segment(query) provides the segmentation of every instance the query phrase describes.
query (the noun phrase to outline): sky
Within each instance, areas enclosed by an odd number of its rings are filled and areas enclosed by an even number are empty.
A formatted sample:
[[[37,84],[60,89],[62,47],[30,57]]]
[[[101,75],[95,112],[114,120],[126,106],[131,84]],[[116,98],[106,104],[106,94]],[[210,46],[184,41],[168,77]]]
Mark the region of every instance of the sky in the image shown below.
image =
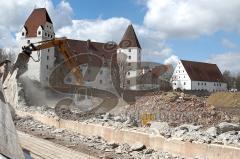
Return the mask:
[[[172,0],[78,0],[10,0],[6,1],[0,0],[1,9],[0,12],[0,47],[5,48],[14,48],[18,47],[19,33],[25,21],[33,9],[39,7],[46,7],[54,24],[56,36],[60,37],[64,36],[74,39],[98,41],[101,42],[114,41],[119,42],[129,24],[133,24],[141,45],[143,60],[157,62],[167,64],[174,64],[180,59],[216,63],[222,71],[229,70],[234,73],[240,72],[240,1],[238,0]]]

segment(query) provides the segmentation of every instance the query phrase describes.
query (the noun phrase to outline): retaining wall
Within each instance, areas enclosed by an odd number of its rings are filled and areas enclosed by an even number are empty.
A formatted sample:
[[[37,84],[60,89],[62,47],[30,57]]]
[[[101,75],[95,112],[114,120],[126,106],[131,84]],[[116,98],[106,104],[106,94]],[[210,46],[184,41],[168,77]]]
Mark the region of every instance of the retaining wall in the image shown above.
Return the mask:
[[[179,155],[183,157],[190,158],[196,157],[200,158],[209,159],[240,159],[240,148],[230,146],[211,144],[205,144],[185,142],[175,139],[167,139],[160,135],[151,135],[146,133],[140,132],[133,130],[120,129],[116,129],[112,127],[103,126],[95,124],[88,124],[76,121],[65,120],[55,117],[51,117],[41,114],[37,112],[32,113],[16,111],[19,116],[32,116],[36,120],[48,125],[66,129],[79,133],[85,136],[93,136],[97,135],[100,136],[109,142],[124,143],[128,143],[126,144],[132,145],[139,142],[145,145],[150,148],[152,148],[156,150],[160,150],[165,152],[169,152],[170,154]]]

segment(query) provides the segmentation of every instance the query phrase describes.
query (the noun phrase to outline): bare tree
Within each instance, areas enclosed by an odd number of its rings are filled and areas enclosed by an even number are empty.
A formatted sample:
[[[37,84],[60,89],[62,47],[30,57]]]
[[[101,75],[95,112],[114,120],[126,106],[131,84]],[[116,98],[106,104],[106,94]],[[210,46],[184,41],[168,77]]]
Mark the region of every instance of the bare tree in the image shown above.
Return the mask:
[[[7,49],[0,49],[0,62],[2,62],[6,60],[12,61],[10,62],[13,63],[15,59],[15,54],[13,50],[11,49],[5,50]]]
[[[126,87],[127,79],[126,75],[127,76],[128,69],[127,56],[126,54],[120,52],[119,54],[118,52],[117,58],[117,62],[119,74],[119,82],[120,88],[125,89]]]

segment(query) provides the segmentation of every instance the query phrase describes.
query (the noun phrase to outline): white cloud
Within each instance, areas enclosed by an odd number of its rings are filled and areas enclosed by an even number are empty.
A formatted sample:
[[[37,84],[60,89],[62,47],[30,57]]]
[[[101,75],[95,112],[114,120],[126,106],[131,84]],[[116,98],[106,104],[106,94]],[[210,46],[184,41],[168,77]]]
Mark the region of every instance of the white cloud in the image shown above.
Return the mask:
[[[103,19],[90,20],[84,19],[86,20],[73,20],[71,25],[60,28],[62,29],[57,30],[56,35],[62,37],[60,36],[65,36],[69,38],[76,39],[85,40],[90,39],[93,41],[100,41],[105,42],[114,40],[115,41],[119,41],[124,32],[126,28],[130,23],[131,22],[127,19],[119,17],[114,17],[107,19],[103,20]]]
[[[139,2],[147,4],[147,12],[144,18],[144,25],[134,25],[135,30],[138,35],[143,51],[143,55],[162,61],[166,64],[174,64],[178,59],[173,50],[166,43],[166,38],[171,37],[190,37],[199,36],[205,34],[210,34],[220,30],[224,30],[239,31],[240,25],[240,0],[233,0],[230,2],[226,0],[219,1],[215,0],[208,1],[206,0],[193,1],[189,0],[139,0]],[[114,17],[107,19],[102,19],[100,18],[92,20],[86,19],[72,19],[73,10],[70,4],[66,1],[61,1],[58,5],[54,6],[51,0],[37,0],[39,1],[25,0],[18,1],[12,0],[4,1],[0,2],[1,7],[0,14],[0,47],[4,46],[11,47],[16,46],[16,41],[13,35],[14,34],[21,29],[26,19],[34,8],[35,7],[46,7],[54,24],[55,31],[57,36],[66,36],[69,38],[84,40],[90,39],[94,41],[104,42],[113,40],[114,41],[119,42],[127,26],[131,21],[128,19],[121,17]],[[225,69],[237,70],[237,63],[233,62],[235,65],[231,65],[231,60],[236,61],[238,58],[237,53],[230,53],[211,57],[211,60],[219,64],[220,68]],[[234,47],[234,43],[224,38],[221,43],[227,47]],[[220,61],[228,56],[226,61]],[[230,55],[234,57],[236,58],[230,58]]]
[[[146,3],[148,10],[144,18],[144,24],[148,27],[163,33],[167,37],[193,37],[205,34],[211,34],[217,31],[226,30],[239,31],[240,25],[240,0],[220,0],[222,1],[216,0],[180,0],[147,0]]]
[[[240,71],[240,52],[228,52],[230,53],[225,53],[217,55],[211,56],[212,57],[208,60],[206,61],[208,62],[217,64],[222,72],[226,70],[229,70],[234,73],[239,73]]]
[[[175,55],[171,55],[170,57],[164,60],[164,64],[172,64],[173,66],[177,66],[176,65],[179,60],[179,58]]]
[[[230,40],[226,38],[223,38],[221,42],[224,47],[226,48],[233,49],[237,47],[237,45]]]
[[[20,1],[13,0],[9,0],[7,1],[1,1],[0,4],[1,7],[0,12],[0,43],[0,47],[16,47],[17,43],[15,39],[15,34],[20,30],[27,18],[30,14],[34,8],[41,7],[46,7],[48,11],[56,29],[60,28],[66,25],[66,24],[70,24],[71,26],[71,19],[72,9],[69,3],[65,1],[61,1],[55,8],[51,0],[40,0],[36,1],[30,0],[18,0]]]

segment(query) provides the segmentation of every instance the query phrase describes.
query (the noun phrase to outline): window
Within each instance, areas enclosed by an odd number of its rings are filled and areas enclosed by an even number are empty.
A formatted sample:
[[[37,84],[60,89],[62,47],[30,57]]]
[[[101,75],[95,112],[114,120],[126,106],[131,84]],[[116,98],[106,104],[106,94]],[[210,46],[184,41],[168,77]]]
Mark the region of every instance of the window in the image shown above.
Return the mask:
[[[49,56],[47,56],[47,60],[49,60]]]
[[[130,75],[130,72],[128,72],[128,75]]]
[[[131,52],[131,49],[127,50],[130,52]]]
[[[206,82],[205,85],[206,87]]]
[[[102,84],[102,80],[100,80],[99,83]]]
[[[22,32],[22,36],[26,35],[24,34],[26,33]]]
[[[175,82],[174,85],[177,85]]]
[[[46,82],[48,79],[48,77],[46,77]]]
[[[46,65],[47,70],[48,69],[48,65]]]
[[[199,81],[198,83],[198,87],[200,85]]]
[[[184,77],[185,79],[185,76]]]
[[[128,63],[128,66],[131,66],[131,63]]]
[[[184,69],[183,72],[184,74]]]
[[[214,85],[215,87],[215,82]]]
[[[127,80],[127,84],[130,84],[130,80]]]
[[[131,59],[131,56],[128,56],[128,59]]]
[[[29,45],[31,41],[29,40],[27,40],[27,42]]]
[[[38,35],[41,35],[41,31],[38,31]]]
[[[186,85],[186,82],[184,82],[184,85]]]
[[[50,52],[50,49],[48,49],[48,52]]]
[[[220,86],[221,88],[221,84],[219,84]]]
[[[100,73],[101,75],[103,72],[103,70],[101,70]]]
[[[203,86],[203,83],[202,84]]]
[[[53,37],[51,34],[51,39]]]
[[[47,33],[45,33],[45,36],[47,36]]]
[[[51,27],[50,28],[51,30]]]

